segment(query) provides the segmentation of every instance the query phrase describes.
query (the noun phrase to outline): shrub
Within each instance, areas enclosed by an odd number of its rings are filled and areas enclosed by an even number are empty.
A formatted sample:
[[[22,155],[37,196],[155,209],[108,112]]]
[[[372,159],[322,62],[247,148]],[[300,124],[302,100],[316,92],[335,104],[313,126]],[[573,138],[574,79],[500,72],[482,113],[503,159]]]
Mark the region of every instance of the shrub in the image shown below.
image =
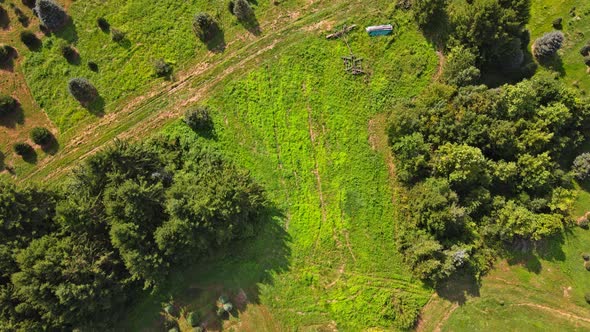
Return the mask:
[[[33,149],[29,144],[22,142],[18,142],[13,145],[13,149],[16,154],[20,156],[26,155],[32,152],[34,150]]]
[[[581,154],[576,157],[573,163],[572,168],[572,172],[578,180],[585,180],[590,174],[590,153],[586,152]]]
[[[26,6],[30,8],[33,8],[35,5],[35,0],[22,0],[22,3]]]
[[[197,326],[199,322],[199,318],[197,314],[194,312],[189,312],[186,318],[187,321],[190,326],[193,327]]]
[[[60,47],[60,51],[63,57],[69,61],[73,60],[77,55],[77,54],[74,48],[69,45],[65,44]]]
[[[35,10],[42,24],[50,30],[56,30],[62,27],[66,23],[67,19],[67,15],[64,9],[58,4],[51,0],[37,0]]]
[[[590,261],[590,254],[586,253],[585,253],[583,254],[582,255],[582,259],[583,257],[584,261]]]
[[[584,266],[588,272],[589,270],[590,272],[590,262],[585,262]]]
[[[164,59],[159,59],[154,62],[154,68],[156,75],[160,77],[164,77],[169,76],[172,72],[172,66],[164,61]]]
[[[11,57],[11,47],[7,45],[0,45],[0,63],[6,63]]]
[[[589,56],[590,54],[590,44],[588,44],[584,46],[580,49],[580,54],[583,56]]]
[[[21,32],[20,37],[21,41],[29,48],[36,47],[40,41],[34,33],[28,30],[25,30]]]
[[[91,71],[96,72],[98,72],[98,66],[95,62],[91,61],[88,62],[88,67]]]
[[[546,59],[554,56],[561,47],[564,40],[564,36],[562,32],[557,31],[553,31],[546,34],[534,41],[533,52],[535,57],[540,60]]]
[[[3,115],[13,110],[16,105],[16,100],[12,97],[8,95],[0,95],[0,115]]]
[[[51,141],[53,137],[52,133],[47,129],[42,127],[34,127],[30,133],[30,137],[35,144],[41,145],[45,145],[51,142]]]
[[[104,32],[108,32],[110,28],[110,24],[108,22],[104,17],[101,17],[97,19],[97,24],[100,29]]]
[[[194,130],[198,131],[207,130],[211,130],[213,127],[213,123],[209,113],[209,108],[205,106],[199,106],[195,108],[187,110],[185,114],[184,120],[187,125]]]
[[[587,55],[584,59],[584,61],[585,65],[590,67],[590,54],[588,57]]]
[[[233,13],[239,21],[246,21],[250,19],[252,17],[253,13],[252,9],[249,4],[247,0],[235,0],[235,2],[233,8]]]
[[[207,41],[211,39],[214,35],[216,28],[216,23],[212,16],[207,13],[202,12],[196,15],[193,20],[193,29],[196,35],[203,41]]]
[[[95,100],[98,95],[98,93],[96,89],[87,79],[83,78],[74,78],[69,81],[68,86],[69,91],[72,96],[77,100],[82,103],[89,103]]]
[[[561,29],[562,27],[562,23],[563,19],[561,17],[556,19],[552,22],[552,26],[556,29]]]
[[[590,304],[590,292],[588,293],[586,293],[585,296],[585,301]]]
[[[587,218],[583,217],[585,218],[583,219],[578,222],[578,226],[584,229],[588,229],[590,224],[590,222]]]
[[[111,34],[112,40],[116,42],[120,42],[124,40],[125,38],[125,33],[117,29],[113,28],[112,30],[111,28]]]

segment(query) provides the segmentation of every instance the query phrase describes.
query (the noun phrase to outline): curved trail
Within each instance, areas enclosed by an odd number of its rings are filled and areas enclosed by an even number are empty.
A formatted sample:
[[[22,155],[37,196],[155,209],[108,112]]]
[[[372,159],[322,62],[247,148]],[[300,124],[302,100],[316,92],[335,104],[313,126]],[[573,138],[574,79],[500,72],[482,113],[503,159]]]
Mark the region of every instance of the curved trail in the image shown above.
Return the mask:
[[[345,15],[353,6],[348,3],[340,3],[324,6],[322,10],[309,9],[316,2],[310,2],[296,12],[291,12],[271,22],[262,22],[261,26],[267,29],[261,37],[253,37],[248,34],[235,38],[257,38],[238,49],[223,53],[222,57],[214,58],[214,53],[210,53],[208,57],[188,70],[180,73],[177,81],[155,85],[142,95],[134,97],[116,111],[112,112],[80,129],[77,135],[63,146],[58,154],[44,159],[32,173],[16,180],[25,181],[33,178],[47,180],[55,179],[71,170],[73,162],[84,158],[95,153],[112,140],[104,137],[106,132],[114,132],[114,137],[122,139],[144,136],[181,115],[186,107],[202,99],[211,89],[234,73],[260,62],[264,55],[280,44],[285,46],[298,41],[294,36],[299,32],[309,33],[309,23],[314,23],[319,16],[323,19],[337,15]],[[231,49],[232,40],[227,44],[227,50]],[[179,95],[190,96],[185,99],[179,98]],[[308,11],[305,16],[300,13]],[[159,106],[162,102],[167,105]]]

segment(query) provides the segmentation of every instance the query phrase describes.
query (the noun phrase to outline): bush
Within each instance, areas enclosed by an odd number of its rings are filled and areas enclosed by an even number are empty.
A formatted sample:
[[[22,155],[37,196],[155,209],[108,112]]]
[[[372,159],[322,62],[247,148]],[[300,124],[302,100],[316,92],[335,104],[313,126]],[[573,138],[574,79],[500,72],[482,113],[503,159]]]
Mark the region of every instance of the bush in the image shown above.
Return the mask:
[[[589,56],[590,54],[590,44],[583,46],[580,50],[580,54],[585,57],[585,56]]]
[[[91,61],[88,62],[88,67],[91,71],[96,72],[98,72],[98,66],[95,62]]]
[[[535,41],[533,47],[533,53],[536,58],[540,60],[543,60],[554,56],[561,47],[564,40],[564,36],[562,32],[558,31],[554,31],[546,34],[536,40]]]
[[[193,30],[198,37],[203,41],[207,41],[211,39],[215,34],[217,25],[213,17],[207,13],[202,12],[196,15],[193,20]]]
[[[96,89],[87,79],[83,78],[74,78],[69,81],[68,86],[69,91],[72,96],[77,100],[82,103],[89,103],[95,100],[98,95],[98,93]]]
[[[37,0],[35,10],[40,20],[44,26],[53,31],[57,30],[62,27],[66,23],[67,19],[67,15],[64,9],[58,4],[51,0]]]
[[[154,62],[154,69],[157,76],[162,77],[166,77],[172,74],[172,66],[164,61],[164,59],[159,59]]]
[[[583,254],[582,255],[582,259],[583,257],[584,261],[590,261],[590,254],[586,253],[585,253]]]
[[[75,50],[72,46],[66,44],[61,46],[60,49],[62,55],[66,60],[71,61],[76,58],[77,54]]]
[[[108,22],[104,17],[101,17],[97,19],[97,24],[100,29],[104,32],[108,32],[110,28],[110,24]]]
[[[8,95],[0,95],[0,116],[5,114],[11,111],[15,108],[16,104],[16,100],[12,97]]]
[[[576,157],[573,163],[572,168],[572,172],[577,179],[582,181],[586,179],[590,174],[590,153],[586,152],[581,154]]]
[[[239,21],[246,21],[250,19],[252,17],[253,13],[252,9],[249,4],[247,0],[235,0],[233,8],[233,13]]]
[[[186,319],[188,323],[191,327],[194,327],[198,325],[199,323],[199,319],[198,315],[194,312],[189,312],[186,317]]]
[[[185,123],[191,128],[196,131],[211,130],[213,127],[213,123],[209,113],[209,108],[205,106],[198,106],[198,107],[186,111],[184,119]]]
[[[15,144],[14,143],[13,148],[14,151],[17,155],[22,156],[27,155],[33,151],[33,148],[28,144],[23,142],[19,142]]]
[[[25,30],[21,32],[20,37],[21,40],[27,47],[32,48],[37,46],[40,41],[34,33],[28,30]]]
[[[583,219],[578,222],[578,226],[584,229],[588,229],[590,224],[590,222],[587,218],[583,217],[585,218]]]
[[[30,137],[35,144],[41,145],[45,145],[51,142],[51,141],[53,137],[52,133],[47,129],[42,127],[34,127],[30,133]]]
[[[587,55],[584,59],[584,62],[586,66],[590,67],[590,54],[588,57]]]
[[[590,292],[585,294],[585,298],[586,302],[590,304]]]
[[[113,28],[112,30],[111,28],[111,34],[112,40],[118,43],[119,42],[123,41],[125,38],[125,33],[117,29]]]
[[[584,266],[588,272],[589,270],[590,272],[590,262],[585,262]]]
[[[561,17],[556,19],[552,22],[552,24],[553,28],[557,29],[561,29],[562,27],[562,23],[563,19]]]
[[[11,47],[7,45],[0,45],[0,63],[5,63],[9,61],[11,57]]]

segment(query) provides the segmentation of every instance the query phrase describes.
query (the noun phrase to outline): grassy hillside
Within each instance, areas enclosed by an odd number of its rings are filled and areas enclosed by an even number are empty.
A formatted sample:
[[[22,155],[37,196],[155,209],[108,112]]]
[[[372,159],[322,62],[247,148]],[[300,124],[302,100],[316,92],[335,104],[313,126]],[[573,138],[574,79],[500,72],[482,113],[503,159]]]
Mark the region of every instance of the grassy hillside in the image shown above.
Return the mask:
[[[321,36],[309,35],[257,69],[240,78],[225,81],[207,102],[214,111],[216,133],[209,143],[223,150],[234,160],[251,171],[267,190],[269,197],[280,213],[276,222],[286,229],[288,265],[268,266],[269,262],[283,254],[263,236],[251,245],[259,250],[243,250],[230,260],[214,263],[212,268],[199,269],[200,289],[233,292],[245,289],[287,330],[313,330],[334,327],[344,330],[357,330],[371,327],[392,328],[410,325],[430,295],[430,290],[412,278],[403,265],[395,247],[395,211],[386,163],[376,146],[384,131],[383,127],[370,125],[373,118],[394,102],[412,97],[426,87],[436,70],[437,56],[405,15],[394,15],[399,29],[393,37],[369,38],[362,30],[350,34],[350,46],[357,55],[363,57],[370,75],[355,77],[344,72],[341,57],[349,52],[343,41],[327,41]],[[214,299],[212,294],[186,299],[186,286],[176,289],[175,295],[198,309],[208,305],[201,302],[204,297]],[[178,121],[164,131],[171,135],[188,136],[186,127]],[[372,22],[377,18],[367,15],[350,22],[362,25]],[[142,307],[141,312],[157,316],[158,304],[153,302],[152,308]],[[253,289],[252,283],[262,282],[265,270],[279,271]],[[382,14],[381,21],[387,20],[387,14]]]

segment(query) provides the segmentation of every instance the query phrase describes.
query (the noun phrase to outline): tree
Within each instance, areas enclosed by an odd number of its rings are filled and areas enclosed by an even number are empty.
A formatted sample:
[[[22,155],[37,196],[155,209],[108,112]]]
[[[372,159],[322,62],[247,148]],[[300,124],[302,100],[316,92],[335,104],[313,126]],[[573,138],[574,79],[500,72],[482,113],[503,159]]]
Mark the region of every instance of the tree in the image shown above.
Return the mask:
[[[98,96],[98,92],[94,86],[85,78],[74,78],[69,81],[68,86],[69,91],[72,96],[80,102],[85,104],[93,102]]]
[[[576,157],[573,163],[572,170],[573,173],[576,178],[582,181],[586,180],[590,174],[590,153],[586,152],[587,153],[583,153]]]
[[[9,61],[11,58],[12,49],[10,46],[6,45],[0,45],[0,65],[5,63]]]
[[[252,9],[248,1],[246,0],[235,0],[233,8],[233,13],[239,21],[247,21],[251,19],[254,14]]]
[[[28,144],[23,142],[18,142],[13,145],[13,149],[16,154],[22,156],[28,155],[34,151],[32,147]]]
[[[421,28],[432,28],[444,14],[447,4],[447,0],[413,0],[412,9],[414,16],[415,20]]]
[[[53,138],[53,136],[51,132],[47,129],[43,127],[36,127],[31,130],[30,136],[34,143],[38,144],[39,145],[45,145],[49,143],[50,143]]]
[[[470,186],[480,183],[486,184],[489,179],[486,160],[483,154],[479,148],[469,146],[464,144],[462,145],[447,143],[441,146],[434,154],[433,161],[433,167],[434,173],[438,176],[448,177],[449,183],[459,186],[465,185]]]
[[[537,39],[535,41],[533,45],[533,54],[538,60],[542,61],[554,56],[561,47],[564,40],[564,36],[562,32],[558,31],[554,31],[548,33]]]
[[[163,59],[159,59],[154,62],[154,68],[155,72],[158,77],[167,77],[171,75],[172,73],[172,66]]]
[[[218,29],[217,24],[211,15],[204,12],[196,14],[193,20],[193,30],[198,37],[200,39],[204,42],[211,40],[214,36]]]
[[[68,17],[64,9],[59,5],[52,0],[37,0],[35,10],[42,24],[50,30],[54,31],[58,30],[66,24]]]
[[[424,139],[421,133],[415,133],[411,135],[404,136],[397,141],[392,147],[396,162],[396,169],[398,177],[405,182],[410,182],[416,179],[420,179],[426,176],[428,171],[428,164],[430,149],[430,145],[424,142]]]
[[[210,115],[210,109],[206,106],[201,105],[186,111],[184,117],[184,122],[192,129],[196,131],[208,131],[213,129],[213,123],[212,119]]]
[[[452,49],[447,57],[443,70],[442,79],[446,84],[454,85],[459,87],[474,84],[477,82],[480,76],[480,70],[475,67],[476,59],[475,55],[463,46],[457,46]]]
[[[108,32],[110,29],[110,25],[107,20],[103,17],[101,17],[97,19],[97,26],[104,32]]]
[[[0,116],[5,115],[12,111],[16,106],[16,100],[12,97],[8,95],[0,94]]]
[[[33,48],[37,47],[40,43],[40,41],[34,33],[30,31],[26,30],[25,30],[21,32],[20,37],[21,41],[29,48]]]

